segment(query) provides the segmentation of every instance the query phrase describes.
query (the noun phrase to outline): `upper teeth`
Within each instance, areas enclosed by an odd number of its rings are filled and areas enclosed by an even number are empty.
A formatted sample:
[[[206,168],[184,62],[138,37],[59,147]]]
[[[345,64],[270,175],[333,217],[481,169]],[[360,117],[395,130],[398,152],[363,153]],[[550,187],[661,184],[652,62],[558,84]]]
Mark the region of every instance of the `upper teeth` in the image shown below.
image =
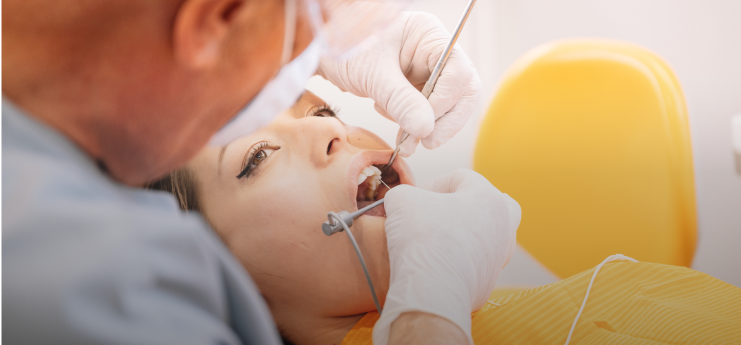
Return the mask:
[[[363,169],[361,173],[358,178],[358,185],[362,184],[368,178],[368,188],[366,191],[366,196],[368,199],[372,199],[375,197],[377,188],[381,182],[381,171],[376,167],[371,165]]]
[[[373,177],[373,179],[377,179],[380,180],[381,175],[381,171],[377,168],[376,167],[371,165],[363,169],[361,173],[358,178],[358,185],[362,184],[368,177]]]

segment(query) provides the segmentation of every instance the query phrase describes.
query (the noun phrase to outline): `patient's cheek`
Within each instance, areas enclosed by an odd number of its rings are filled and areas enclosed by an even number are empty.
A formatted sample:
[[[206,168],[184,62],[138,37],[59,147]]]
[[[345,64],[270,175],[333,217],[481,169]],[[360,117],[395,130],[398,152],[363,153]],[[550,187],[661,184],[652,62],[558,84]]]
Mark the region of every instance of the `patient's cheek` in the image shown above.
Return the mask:
[[[386,142],[379,137],[373,133],[363,128],[346,125],[345,126],[348,136],[348,140],[350,144],[354,146],[362,149],[377,150],[386,150],[391,148]]]

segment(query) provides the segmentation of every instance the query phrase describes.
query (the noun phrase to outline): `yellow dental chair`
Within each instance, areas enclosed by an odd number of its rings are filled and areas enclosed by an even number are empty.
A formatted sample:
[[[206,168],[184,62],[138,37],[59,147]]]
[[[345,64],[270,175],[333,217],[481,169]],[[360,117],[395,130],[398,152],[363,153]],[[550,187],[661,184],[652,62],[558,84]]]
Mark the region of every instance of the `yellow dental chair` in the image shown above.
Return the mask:
[[[636,45],[609,40],[567,40],[540,46],[519,59],[507,72],[482,122],[474,153],[474,168],[502,191],[512,196],[522,206],[522,221],[517,235],[519,244],[558,277],[565,278],[595,266],[610,255],[620,253],[642,261],[684,266],[691,266],[697,242],[697,227],[692,156],[687,114],[681,88],[671,69],[656,55]]]

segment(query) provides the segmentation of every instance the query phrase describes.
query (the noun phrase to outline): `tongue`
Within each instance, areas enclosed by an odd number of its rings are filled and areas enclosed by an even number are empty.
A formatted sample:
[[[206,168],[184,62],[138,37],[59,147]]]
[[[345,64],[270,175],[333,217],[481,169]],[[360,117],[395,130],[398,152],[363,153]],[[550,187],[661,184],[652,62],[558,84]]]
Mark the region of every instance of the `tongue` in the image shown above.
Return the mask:
[[[384,173],[382,174],[382,178],[385,183],[389,185],[395,184],[399,182],[400,179],[398,173],[392,168],[393,169],[389,169]]]
[[[364,214],[364,215],[381,217],[386,217],[385,209],[383,204],[380,205],[375,207],[365,213]],[[358,209],[362,209],[362,208],[367,206],[374,202],[375,201],[357,201]]]

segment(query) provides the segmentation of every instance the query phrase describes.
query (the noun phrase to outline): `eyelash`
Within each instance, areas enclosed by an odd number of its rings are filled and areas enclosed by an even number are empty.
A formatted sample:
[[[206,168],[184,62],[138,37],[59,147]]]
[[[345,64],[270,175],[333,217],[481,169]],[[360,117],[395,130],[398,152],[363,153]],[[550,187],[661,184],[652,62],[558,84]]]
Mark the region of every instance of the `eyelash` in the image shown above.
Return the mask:
[[[327,113],[331,117],[338,118],[339,110],[338,108],[334,108],[326,104],[322,105],[320,105],[313,108],[308,116],[317,116],[321,113]]]
[[[244,177],[248,178],[254,170],[259,164],[251,164],[251,163],[259,152],[263,151],[264,148],[271,146],[275,147],[275,151],[281,148],[273,145],[267,141],[261,141],[252,146],[249,152],[245,157],[242,163],[242,170],[239,175],[236,175],[237,179]]]
[[[242,168],[241,173],[235,177],[239,179],[243,177],[248,178],[254,170],[259,164],[250,164],[254,159],[258,153],[262,151],[265,147],[274,146],[269,141],[262,141],[255,144],[250,150],[248,155],[246,155],[242,163]],[[330,107],[329,105],[324,104],[313,108],[307,116],[318,116],[322,113],[327,113],[331,117],[339,119],[337,115],[339,113],[339,109]],[[276,146],[276,150],[281,148]]]

